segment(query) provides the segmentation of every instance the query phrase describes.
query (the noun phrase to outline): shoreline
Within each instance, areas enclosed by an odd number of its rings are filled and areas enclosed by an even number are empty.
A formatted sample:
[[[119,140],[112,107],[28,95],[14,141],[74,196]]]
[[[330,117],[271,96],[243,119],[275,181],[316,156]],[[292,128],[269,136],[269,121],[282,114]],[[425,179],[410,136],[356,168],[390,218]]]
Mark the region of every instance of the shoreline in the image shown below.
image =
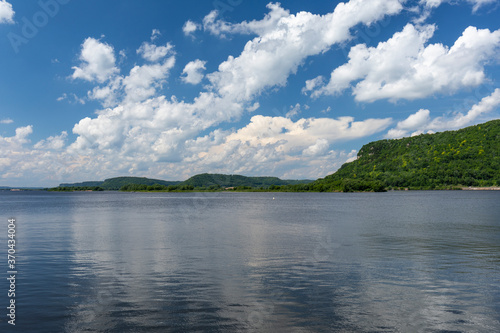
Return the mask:
[[[140,193],[157,192],[164,193],[162,192],[182,193],[197,192],[195,193],[216,192],[223,192],[227,193],[242,192],[281,193],[285,192],[294,193],[305,193],[309,192],[316,193],[326,192],[339,193],[343,193],[356,192],[360,193],[367,192],[375,192],[373,191],[350,191],[346,192],[340,191],[304,191],[282,190],[275,190],[254,188],[250,189],[230,189],[208,190],[200,190],[196,189],[188,190],[174,190],[170,191],[166,190],[139,190],[133,191],[111,190],[106,190],[78,189],[72,190],[68,189],[62,190],[42,188],[6,188],[4,189],[0,189],[3,192],[23,192],[27,191],[34,192],[32,191],[62,192],[109,192]],[[490,187],[460,187],[445,188],[436,188],[432,189],[426,188],[388,188],[381,192],[429,191],[454,191],[458,190],[471,191],[500,191],[500,187],[496,186]]]

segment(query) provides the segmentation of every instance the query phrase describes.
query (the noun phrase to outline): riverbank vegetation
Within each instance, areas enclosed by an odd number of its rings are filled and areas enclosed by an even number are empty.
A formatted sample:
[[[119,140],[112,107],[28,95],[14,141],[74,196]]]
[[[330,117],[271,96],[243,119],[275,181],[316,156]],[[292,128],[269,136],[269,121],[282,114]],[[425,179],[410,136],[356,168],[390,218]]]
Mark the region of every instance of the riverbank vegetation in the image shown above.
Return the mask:
[[[360,149],[357,160],[345,164],[335,173],[313,183],[312,186],[323,186],[325,190],[338,189],[346,182],[370,182],[374,184],[380,184],[387,189],[421,189],[425,190],[442,189],[456,189],[464,187],[491,187],[500,185],[500,119],[479,125],[473,126],[456,131],[428,134],[394,140],[381,140],[367,144]]]
[[[62,186],[54,188],[47,189],[48,191],[55,192],[66,192],[85,191],[103,191],[105,190],[101,187],[97,186],[88,186],[68,187],[60,187]]]

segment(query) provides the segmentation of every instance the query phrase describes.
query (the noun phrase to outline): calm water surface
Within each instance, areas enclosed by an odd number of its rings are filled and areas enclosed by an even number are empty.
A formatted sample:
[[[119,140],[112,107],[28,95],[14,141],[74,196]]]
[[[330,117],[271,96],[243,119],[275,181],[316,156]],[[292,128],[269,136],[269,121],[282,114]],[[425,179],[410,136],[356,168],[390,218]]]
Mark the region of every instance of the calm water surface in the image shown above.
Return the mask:
[[[0,274],[0,332],[381,332],[500,332],[500,192],[443,191],[351,194],[290,193],[88,193],[0,192],[0,215],[4,222],[0,233],[2,260]],[[10,216],[17,218],[16,328],[7,325],[7,220]]]

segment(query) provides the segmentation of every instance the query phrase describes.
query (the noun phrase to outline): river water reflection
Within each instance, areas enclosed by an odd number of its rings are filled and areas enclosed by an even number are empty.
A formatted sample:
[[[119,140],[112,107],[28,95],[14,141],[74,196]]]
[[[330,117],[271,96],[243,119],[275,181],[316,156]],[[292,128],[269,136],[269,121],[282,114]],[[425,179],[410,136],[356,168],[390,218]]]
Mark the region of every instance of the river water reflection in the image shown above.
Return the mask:
[[[234,332],[241,331],[276,332],[491,332],[500,330],[500,192],[457,191],[453,192],[411,192],[341,194],[337,193],[91,193],[0,192],[0,207],[6,223],[8,216],[17,218],[18,258],[17,326],[12,332]],[[11,328],[3,319],[0,330],[7,333]],[[1,290],[9,289],[4,281]]]

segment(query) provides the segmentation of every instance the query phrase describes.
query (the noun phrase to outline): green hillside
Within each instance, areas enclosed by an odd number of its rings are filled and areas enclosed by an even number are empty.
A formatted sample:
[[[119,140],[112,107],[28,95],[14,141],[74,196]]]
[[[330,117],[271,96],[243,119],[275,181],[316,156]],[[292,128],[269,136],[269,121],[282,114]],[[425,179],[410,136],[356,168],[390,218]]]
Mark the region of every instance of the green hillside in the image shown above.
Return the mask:
[[[100,186],[105,182],[103,181],[84,181],[86,182],[76,183],[62,183],[58,186],[61,187],[93,187]]]
[[[229,187],[240,188],[268,188],[272,186],[289,185],[312,182],[311,180],[284,180],[274,177],[248,177],[237,175],[209,174],[201,174],[192,177],[185,181],[167,181],[142,177],[119,177],[107,179],[104,181],[89,181],[78,183],[64,183],[57,187],[49,190],[53,191],[94,190],[112,190],[135,191],[191,191],[196,189],[207,190],[216,190]]]
[[[126,191],[215,191],[224,190],[229,188],[233,190],[257,190],[261,191],[276,187],[287,186],[294,184],[305,183],[312,182],[307,180],[284,180],[274,177],[249,177],[238,175],[210,174],[202,174],[196,175],[177,185],[164,186],[162,185],[149,185],[129,184],[124,186],[119,190]]]
[[[230,187],[239,187],[243,186],[250,187],[255,187],[257,188],[262,187],[267,188],[273,185],[288,185],[311,182],[307,180],[285,180],[275,177],[249,177],[238,175],[210,174],[207,173],[196,175],[181,183],[184,185],[190,185],[196,187],[207,187],[211,186]]]
[[[444,189],[456,187],[479,186],[483,187],[500,186],[500,119],[455,131],[450,131],[433,134],[427,134],[395,140],[381,140],[364,145],[358,154],[357,160],[345,164],[335,173],[310,184],[310,188],[315,190],[330,191],[339,190],[346,191],[396,189],[404,188],[417,189]]]
[[[99,185],[106,190],[119,190],[122,186],[130,184],[155,185],[164,185],[162,186],[176,185],[180,183],[179,181],[167,181],[163,180],[153,179],[142,177],[115,177],[117,178],[106,179],[102,185]]]
[[[133,184],[150,185],[162,185],[167,186],[172,185],[176,185],[180,183],[179,181],[167,181],[142,177],[116,177],[100,181],[89,181],[80,183],[66,184],[60,184],[59,188],[84,188],[99,187],[105,190],[118,190],[125,185]]]

